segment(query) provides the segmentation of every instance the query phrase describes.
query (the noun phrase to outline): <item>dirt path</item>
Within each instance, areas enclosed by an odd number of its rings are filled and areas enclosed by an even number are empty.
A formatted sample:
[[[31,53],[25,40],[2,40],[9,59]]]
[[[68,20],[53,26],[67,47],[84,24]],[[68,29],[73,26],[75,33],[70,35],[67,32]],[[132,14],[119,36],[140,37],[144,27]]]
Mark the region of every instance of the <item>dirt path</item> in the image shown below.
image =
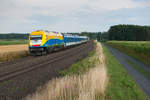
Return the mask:
[[[45,84],[45,83],[53,78],[58,77],[59,75],[59,71],[69,67],[72,64],[76,61],[82,58],[87,56],[90,51],[93,50],[93,44],[92,42],[88,42],[78,46],[72,47],[74,48],[67,49],[57,52],[48,55],[37,57],[28,57],[11,62],[1,63],[0,66],[0,71],[2,76],[6,74],[5,73],[13,71],[16,69],[18,69],[22,68],[27,69],[31,67],[29,66],[34,67],[39,66],[39,67],[24,73],[23,73],[11,78],[4,81],[0,82],[0,100],[20,100],[24,97],[29,94],[31,94],[36,91],[37,87],[39,87]],[[57,58],[64,55],[66,55],[61,59],[57,61],[53,62],[50,61],[54,58]]]
[[[113,54],[113,55],[123,66],[126,70],[133,78],[136,82],[147,95],[150,99],[150,80],[142,74],[135,69],[135,68],[126,60],[129,59],[135,63],[137,65],[148,71],[150,71],[149,67],[150,69],[150,67],[145,65],[138,61],[137,61],[133,58],[119,51],[118,50],[107,45],[104,46]]]

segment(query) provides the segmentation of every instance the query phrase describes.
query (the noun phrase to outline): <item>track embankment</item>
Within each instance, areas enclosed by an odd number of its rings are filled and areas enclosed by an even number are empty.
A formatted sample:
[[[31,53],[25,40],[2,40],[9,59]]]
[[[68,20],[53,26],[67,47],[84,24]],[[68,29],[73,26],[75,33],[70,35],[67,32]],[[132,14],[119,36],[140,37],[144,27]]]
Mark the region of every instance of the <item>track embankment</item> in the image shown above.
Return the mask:
[[[43,87],[45,88],[39,87],[40,90],[35,93],[28,96],[24,99],[22,100],[98,100],[99,98],[104,99],[105,97],[105,90],[107,85],[108,79],[107,72],[105,64],[105,55],[103,54],[103,50],[101,45],[98,41],[98,43],[96,43],[96,50],[94,50],[93,54],[92,52],[90,53],[88,57],[87,57],[81,61],[79,61],[71,66],[69,69],[68,71],[68,69],[65,71],[70,73],[66,73],[65,76],[51,80]],[[70,69],[71,68],[78,68],[78,70],[77,71]],[[81,72],[83,73],[78,73]],[[90,54],[92,53],[92,55]],[[88,66],[90,67],[87,67]],[[82,70],[83,69],[85,70]]]
[[[51,80],[51,79],[59,76],[59,71],[67,68],[76,61],[87,56],[90,51],[93,50],[93,42],[88,42],[71,48],[56,52],[52,53],[51,54],[42,56],[34,57],[31,56],[16,60],[17,61],[2,63],[0,65],[0,100],[19,100],[26,96],[27,95],[33,93],[37,88],[38,87],[44,85],[47,81]]]

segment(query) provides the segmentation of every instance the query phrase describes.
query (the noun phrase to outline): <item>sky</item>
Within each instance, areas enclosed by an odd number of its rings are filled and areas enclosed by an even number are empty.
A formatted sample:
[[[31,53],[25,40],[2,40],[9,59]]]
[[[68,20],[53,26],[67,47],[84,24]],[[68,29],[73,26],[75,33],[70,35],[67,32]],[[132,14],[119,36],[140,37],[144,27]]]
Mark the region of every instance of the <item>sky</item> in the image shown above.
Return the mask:
[[[86,31],[91,32],[108,31],[111,25],[125,24],[146,25],[150,25],[150,0],[0,0],[0,33],[8,33],[12,32],[19,33],[28,33],[32,31],[39,30],[45,30],[63,32],[81,32]]]

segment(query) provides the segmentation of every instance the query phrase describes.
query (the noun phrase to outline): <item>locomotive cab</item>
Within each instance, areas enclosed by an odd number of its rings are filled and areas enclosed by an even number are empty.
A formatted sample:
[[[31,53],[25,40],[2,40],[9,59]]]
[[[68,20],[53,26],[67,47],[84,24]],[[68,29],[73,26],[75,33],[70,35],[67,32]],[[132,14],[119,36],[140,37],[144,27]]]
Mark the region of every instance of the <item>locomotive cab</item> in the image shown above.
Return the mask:
[[[30,44],[33,46],[40,46],[42,43],[42,35],[33,35],[31,36],[30,37]]]
[[[29,39],[29,52],[33,55],[42,55],[42,52],[46,50],[45,49],[43,46],[44,37],[43,32],[39,31],[35,31],[31,33],[30,32]]]
[[[53,51],[57,51],[59,49],[64,47],[64,43],[63,36],[62,34],[57,32],[53,32],[38,30],[39,31],[34,31],[30,33],[29,38],[29,50],[30,54],[35,55],[40,55],[52,52]]]

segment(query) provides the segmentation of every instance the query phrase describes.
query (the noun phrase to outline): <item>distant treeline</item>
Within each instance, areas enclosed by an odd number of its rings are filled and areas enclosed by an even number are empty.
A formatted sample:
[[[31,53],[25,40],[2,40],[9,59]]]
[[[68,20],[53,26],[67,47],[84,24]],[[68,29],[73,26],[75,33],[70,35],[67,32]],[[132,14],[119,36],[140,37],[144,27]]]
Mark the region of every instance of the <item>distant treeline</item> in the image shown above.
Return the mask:
[[[125,41],[150,41],[150,26],[146,26],[132,25],[114,25],[116,26],[111,26],[109,30],[106,32],[87,32],[75,33],[78,34],[82,35],[87,36],[91,39],[96,39],[100,41],[114,40]]]
[[[10,33],[12,34],[0,34],[0,39],[28,39],[29,34],[20,34],[16,33],[18,34],[14,33]],[[87,36],[91,39],[97,39],[97,37],[98,33],[101,33],[99,32],[82,32],[80,33],[70,33],[68,34],[78,35]]]
[[[107,34],[109,36],[107,36],[109,40],[119,40],[134,41],[149,41],[150,39],[150,28],[149,26],[145,26],[131,25],[114,25],[116,26],[111,26],[111,28],[109,30]]]
[[[0,34],[0,39],[28,39],[29,34],[20,34],[16,33],[18,34],[14,33],[9,33],[11,34]]]
[[[103,41],[108,40],[116,40],[131,41],[150,41],[150,26],[146,26],[132,25],[114,25],[116,26],[111,26],[109,30],[107,31],[109,32],[89,32],[73,33],[69,33],[71,34],[84,36],[88,36],[91,39],[95,39]],[[12,33],[10,34],[0,34],[0,39],[28,39],[28,35],[30,34],[20,34]]]
[[[70,34],[83,36],[88,36],[90,38],[88,39],[96,40],[94,39],[98,39],[98,37],[100,37],[101,32],[82,32],[80,33],[68,33]]]

